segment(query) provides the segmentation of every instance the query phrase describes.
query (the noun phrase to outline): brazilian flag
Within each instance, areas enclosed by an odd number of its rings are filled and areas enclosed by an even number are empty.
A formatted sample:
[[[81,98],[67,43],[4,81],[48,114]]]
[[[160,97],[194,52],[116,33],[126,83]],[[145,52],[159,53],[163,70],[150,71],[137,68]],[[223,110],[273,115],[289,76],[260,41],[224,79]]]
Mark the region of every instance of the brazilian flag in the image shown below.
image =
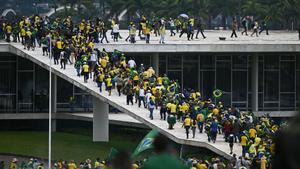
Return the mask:
[[[143,139],[139,144],[135,150],[132,155],[132,158],[136,158],[138,156],[143,152],[146,150],[154,148],[153,147],[153,143],[154,139],[159,133],[156,128],[155,128],[151,130]]]

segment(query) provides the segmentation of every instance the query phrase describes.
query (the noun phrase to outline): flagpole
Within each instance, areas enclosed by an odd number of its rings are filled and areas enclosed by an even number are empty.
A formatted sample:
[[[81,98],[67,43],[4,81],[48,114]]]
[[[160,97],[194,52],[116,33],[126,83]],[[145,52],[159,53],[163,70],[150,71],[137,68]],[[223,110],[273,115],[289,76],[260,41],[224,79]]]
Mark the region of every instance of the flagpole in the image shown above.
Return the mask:
[[[52,151],[51,147],[52,135],[51,131],[52,129],[52,112],[51,112],[52,107],[51,103],[52,105],[52,65],[51,61],[52,47],[52,40],[51,35],[50,33],[50,38],[49,43],[50,41],[49,48],[50,46],[49,51],[49,121],[48,139],[48,169],[51,169],[51,155]]]

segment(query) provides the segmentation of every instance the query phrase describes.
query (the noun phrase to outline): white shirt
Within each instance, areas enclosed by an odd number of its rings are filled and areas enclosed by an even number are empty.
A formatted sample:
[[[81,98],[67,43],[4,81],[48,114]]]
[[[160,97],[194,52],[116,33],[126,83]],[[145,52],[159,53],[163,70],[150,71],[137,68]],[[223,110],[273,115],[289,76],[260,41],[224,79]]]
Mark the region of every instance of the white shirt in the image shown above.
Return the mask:
[[[145,95],[144,89],[142,87],[139,91],[139,95],[140,97],[144,97]]]
[[[134,68],[136,66],[136,62],[135,61],[131,59],[131,60],[128,61],[129,68]]]
[[[153,95],[149,92],[147,92],[146,95],[146,102],[149,103],[150,101],[150,97]]]
[[[118,33],[119,31],[119,25],[117,24],[116,23],[113,27],[113,31],[114,33]]]
[[[92,53],[90,59],[90,61],[97,61],[97,55],[94,53]]]

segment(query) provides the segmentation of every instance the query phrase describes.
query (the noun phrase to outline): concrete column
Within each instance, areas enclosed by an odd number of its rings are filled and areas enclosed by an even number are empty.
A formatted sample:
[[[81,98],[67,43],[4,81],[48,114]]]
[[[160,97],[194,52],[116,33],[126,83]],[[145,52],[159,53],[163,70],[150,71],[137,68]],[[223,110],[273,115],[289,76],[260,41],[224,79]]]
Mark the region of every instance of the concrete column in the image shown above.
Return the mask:
[[[151,57],[151,64],[153,68],[155,71],[156,75],[159,75],[159,53],[154,53]]]
[[[251,104],[252,110],[253,112],[257,112],[258,110],[258,56],[256,53],[253,57],[252,55],[252,68],[251,66],[252,70],[251,74],[252,78],[251,76],[252,97],[252,106]]]
[[[52,131],[55,132],[56,132],[56,121],[57,105],[57,76],[54,74],[52,74],[52,78],[51,91],[52,95],[51,100],[52,105],[51,103],[52,117]]]
[[[96,142],[108,142],[109,140],[109,122],[108,118],[109,106],[108,104],[100,100],[99,98],[93,97],[93,141]]]

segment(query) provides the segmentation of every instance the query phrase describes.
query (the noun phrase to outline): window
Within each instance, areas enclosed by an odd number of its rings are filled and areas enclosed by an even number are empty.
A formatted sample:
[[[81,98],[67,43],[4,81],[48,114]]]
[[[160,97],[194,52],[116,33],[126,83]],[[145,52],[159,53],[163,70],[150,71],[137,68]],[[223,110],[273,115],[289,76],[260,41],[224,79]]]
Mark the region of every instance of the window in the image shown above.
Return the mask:
[[[265,101],[278,101],[279,93],[279,85],[278,80],[279,82],[279,76],[278,71],[265,71],[264,86],[264,93]]]
[[[216,77],[216,88],[222,90],[226,92],[231,92],[231,66],[230,62],[217,62]]]
[[[213,56],[200,56],[200,69],[203,70],[210,70],[215,68],[215,57]]]
[[[168,59],[168,63],[167,61],[168,65],[168,70],[181,70],[181,63],[182,59],[181,55],[172,54],[167,57]]]
[[[280,107],[284,109],[281,110],[295,110],[295,94],[293,93],[289,93],[291,94],[281,94],[280,97]]]
[[[233,71],[232,84],[232,97],[233,101],[246,101],[247,99],[247,71]]]
[[[295,62],[285,61],[283,62],[281,62],[280,75],[280,91],[283,92],[294,92],[295,90]]]
[[[268,55],[270,56],[265,56],[264,59],[265,69],[278,69],[279,67],[279,56],[277,55],[278,56],[274,55]]]
[[[188,57],[184,57],[183,68],[183,88],[188,89],[186,88],[197,89],[198,87],[198,57],[196,56],[190,56]]]
[[[233,64],[232,62],[233,66],[232,64],[233,69],[247,69],[247,61],[248,63],[247,58],[247,56],[232,56],[232,60]]]
[[[34,63],[27,59],[20,57],[18,57],[18,69],[21,70],[33,70],[33,67]]]
[[[201,71],[200,75],[200,79],[201,83],[200,84],[201,88],[201,92],[203,96],[205,99],[210,98],[212,98],[212,94],[214,89],[215,89],[215,72],[213,71]]]

